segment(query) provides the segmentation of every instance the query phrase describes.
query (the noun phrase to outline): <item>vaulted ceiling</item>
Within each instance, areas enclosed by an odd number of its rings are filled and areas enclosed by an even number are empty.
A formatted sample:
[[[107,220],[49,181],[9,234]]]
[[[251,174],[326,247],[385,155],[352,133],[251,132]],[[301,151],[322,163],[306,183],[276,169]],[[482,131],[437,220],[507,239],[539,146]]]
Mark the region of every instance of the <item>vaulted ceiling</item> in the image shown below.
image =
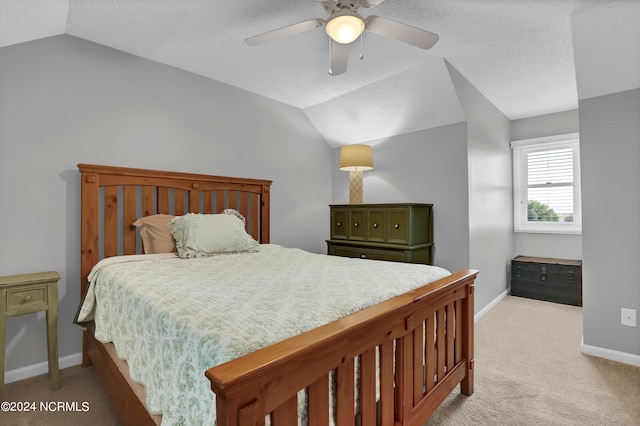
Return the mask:
[[[445,60],[456,69],[511,120],[577,108],[578,102],[574,46],[617,50],[638,49],[638,40],[617,37],[632,25],[640,26],[639,1],[629,0],[387,0],[375,7],[360,10],[362,16],[378,15],[437,33],[441,38],[431,50],[424,50],[365,31],[363,38],[351,44],[347,73],[337,76],[329,75],[329,39],[322,27],[256,47],[248,47],[244,38],[313,18],[328,18],[321,3],[313,0],[0,0],[0,47],[65,33],[211,78],[302,109],[331,147],[362,142],[463,121],[464,115],[448,73]],[[616,67],[601,63],[601,57],[589,64],[588,54],[581,58],[581,66],[594,67],[598,73],[607,73],[607,79],[594,78],[589,90],[594,93],[609,93],[612,89],[601,86],[637,77],[616,74]],[[578,39],[572,27],[572,15],[594,10],[586,19]],[[616,8],[612,18],[601,28],[598,17],[611,8]]]

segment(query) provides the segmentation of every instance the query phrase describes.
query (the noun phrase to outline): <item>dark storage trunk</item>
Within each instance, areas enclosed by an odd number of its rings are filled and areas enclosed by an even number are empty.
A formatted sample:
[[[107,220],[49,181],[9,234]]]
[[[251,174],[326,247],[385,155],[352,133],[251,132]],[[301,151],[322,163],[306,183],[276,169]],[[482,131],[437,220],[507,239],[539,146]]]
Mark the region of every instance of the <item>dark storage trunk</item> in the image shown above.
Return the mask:
[[[582,283],[581,260],[573,260],[545,258],[522,256],[518,256],[512,260],[511,275],[511,295],[577,306],[582,306]]]

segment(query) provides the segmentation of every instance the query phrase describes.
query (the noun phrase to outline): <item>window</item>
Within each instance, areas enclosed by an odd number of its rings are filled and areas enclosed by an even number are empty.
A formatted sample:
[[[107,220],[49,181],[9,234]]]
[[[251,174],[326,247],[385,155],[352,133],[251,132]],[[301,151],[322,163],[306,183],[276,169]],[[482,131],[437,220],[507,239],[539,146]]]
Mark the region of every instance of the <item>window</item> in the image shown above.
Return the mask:
[[[578,133],[553,137],[516,141],[511,143],[513,154],[514,216],[514,232],[565,233],[581,233],[580,173],[579,164],[579,144]]]

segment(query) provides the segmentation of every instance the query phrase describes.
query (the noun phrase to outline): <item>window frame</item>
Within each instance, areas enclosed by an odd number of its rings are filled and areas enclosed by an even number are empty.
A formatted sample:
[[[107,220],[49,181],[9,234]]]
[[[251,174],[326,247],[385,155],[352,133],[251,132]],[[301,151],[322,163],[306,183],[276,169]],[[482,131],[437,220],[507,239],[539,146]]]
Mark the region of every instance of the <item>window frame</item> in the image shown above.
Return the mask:
[[[527,233],[582,234],[582,228],[580,174],[580,146],[578,133],[573,133],[540,138],[521,140],[511,142],[513,175],[513,220],[514,232]],[[532,152],[553,150],[571,147],[573,154],[573,222],[528,222],[528,183],[527,154]]]

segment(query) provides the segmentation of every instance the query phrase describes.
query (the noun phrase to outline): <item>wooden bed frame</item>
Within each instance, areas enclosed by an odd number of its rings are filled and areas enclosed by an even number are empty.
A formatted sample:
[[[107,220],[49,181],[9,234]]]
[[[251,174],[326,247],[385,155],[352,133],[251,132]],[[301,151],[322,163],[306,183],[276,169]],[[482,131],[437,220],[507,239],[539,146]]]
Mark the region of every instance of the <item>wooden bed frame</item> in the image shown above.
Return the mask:
[[[211,388],[216,394],[217,425],[264,425],[266,416],[270,415],[272,425],[298,425],[298,392],[306,390],[309,425],[327,425],[329,417],[329,377],[332,372],[335,378],[335,414],[338,426],[352,425],[358,420],[361,425],[422,425],[458,383],[464,395],[473,394],[474,301],[474,281],[478,271],[462,270],[450,276],[333,322],[203,372],[211,382]],[[233,207],[246,217],[248,232],[261,243],[269,243],[270,181],[128,168],[79,164],[82,182],[81,243],[81,293],[87,292],[89,270],[103,257],[141,253],[141,243],[132,224],[138,217],[161,213],[179,215],[189,212],[212,213]],[[154,421],[134,392],[102,343],[98,342],[90,331],[83,331],[83,366],[94,366],[123,422],[132,425],[152,425]]]

